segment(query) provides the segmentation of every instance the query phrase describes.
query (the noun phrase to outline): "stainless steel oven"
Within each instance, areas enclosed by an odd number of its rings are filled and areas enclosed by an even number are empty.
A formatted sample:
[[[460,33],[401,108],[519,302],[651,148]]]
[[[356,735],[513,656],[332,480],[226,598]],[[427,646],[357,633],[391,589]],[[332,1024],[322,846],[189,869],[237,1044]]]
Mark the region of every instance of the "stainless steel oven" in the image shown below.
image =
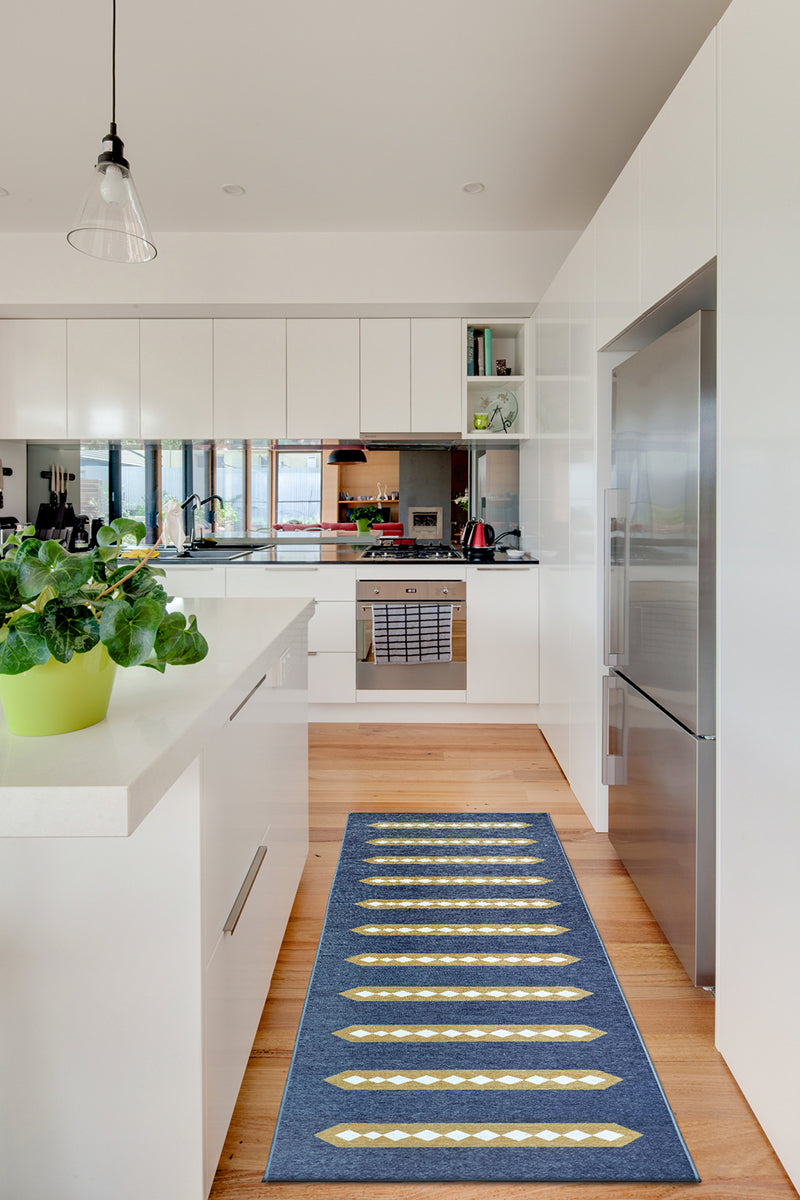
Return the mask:
[[[462,580],[362,580],[357,583],[356,626],[357,690],[421,690],[463,691],[466,687],[466,583]]]

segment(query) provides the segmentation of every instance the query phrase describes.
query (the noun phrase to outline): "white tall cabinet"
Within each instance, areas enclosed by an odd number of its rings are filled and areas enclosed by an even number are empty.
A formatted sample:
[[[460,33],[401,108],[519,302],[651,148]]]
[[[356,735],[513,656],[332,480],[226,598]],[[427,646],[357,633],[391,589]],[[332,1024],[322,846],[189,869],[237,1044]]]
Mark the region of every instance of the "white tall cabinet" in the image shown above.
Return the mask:
[[[521,446],[521,519],[524,527],[538,530],[538,556],[541,561],[541,693],[540,724],[575,793],[597,830],[607,828],[607,793],[600,781],[602,644],[602,505],[609,464],[610,372],[620,355],[597,354],[657,301],[706,264],[716,254],[716,33],[711,34],[664,106],[544,296],[536,312],[536,445]]]
[[[800,90],[795,58],[800,37],[800,8],[794,0],[734,0],[720,22],[719,122],[720,256],[718,307],[719,398],[718,549],[718,669],[719,673],[718,766],[719,804],[717,1043],[744,1094],[779,1155],[796,1188],[800,1190],[800,1146],[797,1135],[800,1040],[797,1036],[797,997],[800,993],[800,945],[794,929],[797,906],[797,849],[800,839],[796,745],[799,710],[800,644],[797,634],[797,597],[800,592],[797,546],[797,466],[800,461],[800,408],[797,401],[798,264],[800,260],[800,172],[796,147]],[[754,970],[754,963],[771,964],[776,973]]]

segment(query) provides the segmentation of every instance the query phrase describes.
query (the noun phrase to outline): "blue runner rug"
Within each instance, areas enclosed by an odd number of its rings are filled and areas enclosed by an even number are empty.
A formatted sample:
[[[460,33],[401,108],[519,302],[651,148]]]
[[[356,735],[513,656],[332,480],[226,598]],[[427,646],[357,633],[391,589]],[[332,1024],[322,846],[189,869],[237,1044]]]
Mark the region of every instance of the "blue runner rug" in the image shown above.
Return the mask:
[[[350,814],[269,1158],[264,1181],[410,1181],[651,1182],[700,1180],[548,814]]]

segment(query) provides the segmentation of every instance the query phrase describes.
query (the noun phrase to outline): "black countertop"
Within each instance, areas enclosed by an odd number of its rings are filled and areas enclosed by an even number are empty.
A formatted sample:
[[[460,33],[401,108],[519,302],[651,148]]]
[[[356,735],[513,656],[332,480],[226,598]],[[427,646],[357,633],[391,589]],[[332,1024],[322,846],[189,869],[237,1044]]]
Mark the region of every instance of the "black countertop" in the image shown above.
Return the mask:
[[[344,565],[360,563],[371,566],[413,565],[427,571],[433,567],[461,565],[464,559],[408,558],[399,559],[383,558],[364,558],[364,544],[295,544],[271,545],[248,549],[244,547],[222,547],[191,552],[184,556],[177,556],[173,553],[162,553],[156,565],[169,566],[192,565],[309,565]],[[509,559],[504,552],[498,551],[493,561],[494,565],[535,565],[538,560],[530,558]],[[488,564],[467,562],[467,566]]]

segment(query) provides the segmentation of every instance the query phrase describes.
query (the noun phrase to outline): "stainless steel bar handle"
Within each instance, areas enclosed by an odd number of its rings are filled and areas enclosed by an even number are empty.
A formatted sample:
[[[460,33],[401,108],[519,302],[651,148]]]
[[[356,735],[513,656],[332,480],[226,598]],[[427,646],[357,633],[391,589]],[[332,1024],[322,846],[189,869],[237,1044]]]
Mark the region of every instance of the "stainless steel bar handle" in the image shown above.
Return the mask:
[[[602,715],[602,735],[603,739],[601,781],[605,785],[621,785],[626,783],[626,714],[625,695],[623,687],[614,675],[603,675]],[[621,722],[612,729],[611,718],[611,691],[617,692],[620,700],[621,708]]]
[[[251,890],[266,855],[268,847],[261,844],[257,849],[253,859],[233,905],[223,927],[223,932],[233,934],[235,930]]]
[[[617,489],[607,488],[604,494],[604,663],[608,666],[621,666],[627,661],[627,612],[629,565],[629,506],[627,489]]]
[[[234,710],[230,714],[228,720],[232,722],[243,709],[258,690],[262,686],[266,680],[267,677],[265,673],[250,690],[244,698]]]

